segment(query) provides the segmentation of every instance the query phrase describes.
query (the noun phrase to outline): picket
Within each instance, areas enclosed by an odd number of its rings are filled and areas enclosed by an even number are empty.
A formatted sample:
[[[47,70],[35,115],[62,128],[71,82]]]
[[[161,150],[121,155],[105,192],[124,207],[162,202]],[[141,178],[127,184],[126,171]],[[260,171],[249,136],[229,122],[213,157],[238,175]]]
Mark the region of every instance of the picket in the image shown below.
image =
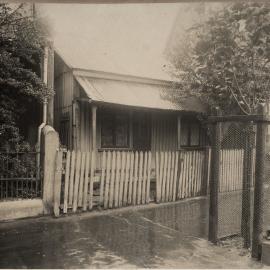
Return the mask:
[[[183,197],[183,189],[184,181],[183,177],[184,165],[184,158],[182,150],[179,154],[180,156],[180,168],[178,180],[178,190],[177,199],[182,199]]]
[[[137,192],[136,197],[137,195],[137,205],[141,204],[141,191],[142,175],[142,171],[143,161],[143,157],[142,152],[139,152],[139,163],[138,161],[139,165],[138,173],[137,184]]]
[[[116,152],[112,152],[112,158],[111,175],[110,185],[109,196],[109,208],[112,208],[113,207],[114,191],[115,174],[116,160]]]
[[[159,203],[160,201],[161,192],[161,188],[160,171],[160,165],[159,160],[160,154],[161,153],[157,152],[155,154],[155,160],[156,176],[156,202]]]
[[[120,153],[118,150],[116,153],[116,158],[115,181],[114,199],[114,207],[118,207],[119,203],[119,185],[121,165]]]
[[[69,185],[70,169],[70,159],[71,155],[70,151],[68,151],[66,157],[66,167],[65,174],[64,191],[64,200],[63,213],[67,213],[68,205],[68,199]]]
[[[194,163],[194,184],[193,193],[193,197],[196,197],[198,192],[197,191],[200,180],[199,173],[198,169],[200,164],[200,155],[199,151],[197,151],[195,152]]]
[[[76,161],[75,174],[74,188],[73,199],[73,204],[72,211],[75,212],[77,211],[78,201],[78,195],[79,179],[80,174],[81,160],[81,152],[77,152],[77,157]]]
[[[120,158],[120,162],[121,166],[120,167],[119,186],[119,190],[118,205],[120,208],[123,204],[123,191],[125,175],[125,171],[126,153],[124,152],[122,152]]]
[[[182,198],[186,198],[187,196],[187,188],[188,184],[187,186],[188,170],[188,152],[185,152],[184,155],[184,163],[183,178],[184,179],[183,182],[184,182],[183,185],[183,193]]]
[[[111,152],[107,152],[106,165],[106,177],[104,197],[104,209],[107,209],[109,206],[109,194],[110,186],[111,166]],[[104,170],[105,170],[105,167],[101,169]],[[103,154],[106,155],[106,152]]]
[[[76,153],[74,150],[71,154],[71,167],[70,165],[71,169],[70,176],[69,189],[68,204],[71,205],[72,205],[73,199],[73,193],[74,181],[75,169],[75,165]]]
[[[198,173],[198,175],[199,181],[197,186],[196,195],[201,196],[203,191],[203,174],[205,166],[204,164],[205,162],[205,155],[201,152],[199,152],[199,163],[197,167]]]
[[[135,205],[136,203],[137,186],[138,178],[138,153],[136,150],[135,155],[134,170],[133,188],[132,200],[132,204]]]
[[[130,169],[129,173],[128,190],[128,204],[131,204],[132,202],[133,186],[134,176],[133,178],[134,162],[134,154],[133,151],[130,155],[130,163],[129,167]]]
[[[194,157],[194,164],[193,162],[194,168],[194,185],[193,192],[192,196],[195,197],[197,196],[197,191],[200,179],[198,171],[199,166],[200,162],[199,151],[196,151]]]
[[[85,176],[84,180],[83,197],[83,211],[86,211],[87,209],[87,205],[88,199],[87,201],[88,195],[87,197],[88,193],[88,189],[89,177],[90,158],[90,154],[88,151],[86,154],[85,169],[84,178]]]
[[[172,189],[172,201],[175,201],[176,200],[177,188],[177,183],[178,167],[178,159],[179,153],[177,152],[175,152],[174,168],[173,182]]]
[[[169,201],[173,201],[173,186],[174,176],[175,160],[175,152],[172,152],[171,155],[171,168],[170,177],[169,192]]]
[[[91,210],[93,206],[93,186],[94,180],[95,164],[95,153],[96,152],[92,151],[91,156],[91,161],[90,172],[89,189],[89,207],[88,205],[89,210]]]
[[[100,205],[103,205],[104,203],[104,185],[105,171],[106,153],[104,150],[102,153],[102,162],[101,169],[102,167],[101,173],[100,190]]]
[[[54,214],[57,218],[59,216],[60,212],[60,205],[61,187],[61,183],[62,167],[62,163],[63,153],[60,149],[60,151],[57,151],[56,164],[55,180],[54,185],[54,201],[53,208]]]
[[[170,201],[169,198],[170,187],[171,175],[171,159],[172,157],[171,152],[168,152],[168,160],[167,171],[166,184],[165,199],[166,202]]]
[[[123,160],[124,160],[122,164],[123,164],[124,171],[122,172],[123,178],[123,188],[122,201],[122,205],[125,206],[127,205],[128,197],[128,185],[130,180],[129,179],[130,160],[130,154],[129,152],[125,154]]]
[[[82,153],[81,166],[80,177],[79,181],[79,185],[78,202],[78,207],[82,207],[83,192],[84,182],[85,165],[85,154],[86,156],[85,152]]]
[[[165,152],[164,155],[164,162],[163,173],[162,188],[162,202],[163,202],[167,201],[165,200],[166,192],[167,174],[168,166],[168,152]]]
[[[189,169],[190,174],[189,176],[188,183],[189,189],[188,196],[191,197],[193,196],[194,182],[194,158],[195,152],[193,151],[189,151],[190,158],[189,162],[190,170]]]
[[[164,186],[163,181],[164,165],[164,152],[161,152],[160,155],[160,161],[159,172],[160,186],[159,191],[160,189],[160,202],[162,202],[163,192],[163,187],[164,189],[163,184]]]
[[[146,151],[144,154],[143,172],[142,183],[142,204],[145,204],[146,200],[146,189],[147,173],[147,164],[148,154]]]
[[[149,203],[150,201],[150,184],[151,178],[150,180],[151,174],[151,152],[148,152],[147,168],[147,178],[146,182],[147,180],[146,185],[146,203]]]
[[[188,171],[187,186],[187,197],[191,197],[193,182],[192,175],[193,169],[192,160],[192,156],[193,152],[192,151],[188,151],[188,169],[189,167]]]

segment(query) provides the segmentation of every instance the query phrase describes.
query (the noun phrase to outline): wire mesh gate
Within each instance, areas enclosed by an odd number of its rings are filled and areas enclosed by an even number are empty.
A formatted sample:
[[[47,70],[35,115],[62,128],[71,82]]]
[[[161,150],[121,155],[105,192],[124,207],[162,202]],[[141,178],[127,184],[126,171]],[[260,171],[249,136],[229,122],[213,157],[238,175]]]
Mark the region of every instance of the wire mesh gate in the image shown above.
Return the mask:
[[[234,235],[241,235],[245,241],[245,245],[249,247],[251,231],[252,216],[253,195],[255,175],[255,151],[256,147],[255,138],[255,127],[253,123],[229,122],[223,122],[221,126],[220,155],[219,178],[218,210],[219,214],[218,219],[218,233],[217,235],[219,239]]]
[[[243,246],[247,248],[252,247],[252,256],[258,258],[261,256],[261,243],[265,233],[269,229],[270,221],[270,169],[269,150],[267,144],[267,131],[270,118],[262,112],[262,114],[249,116],[218,116],[212,118],[213,130],[212,143],[210,189],[209,230],[209,240],[215,243],[223,238],[237,235],[242,237],[243,241]]]

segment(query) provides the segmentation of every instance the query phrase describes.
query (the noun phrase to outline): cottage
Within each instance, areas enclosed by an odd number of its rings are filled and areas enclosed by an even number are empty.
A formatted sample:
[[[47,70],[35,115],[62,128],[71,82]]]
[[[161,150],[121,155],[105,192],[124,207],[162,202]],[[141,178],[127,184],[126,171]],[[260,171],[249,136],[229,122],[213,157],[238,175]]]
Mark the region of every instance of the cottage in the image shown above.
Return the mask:
[[[197,148],[206,145],[206,133],[198,119],[198,115],[206,111],[199,101],[193,98],[185,100],[180,104],[176,104],[168,100],[167,95],[176,85],[173,81],[155,79],[100,71],[75,68],[65,62],[60,53],[55,53],[55,106],[54,121],[55,129],[59,132],[61,143],[70,150],[89,151],[93,149],[97,154],[103,150],[119,150],[123,151],[134,150],[161,151],[177,150],[181,148]]]

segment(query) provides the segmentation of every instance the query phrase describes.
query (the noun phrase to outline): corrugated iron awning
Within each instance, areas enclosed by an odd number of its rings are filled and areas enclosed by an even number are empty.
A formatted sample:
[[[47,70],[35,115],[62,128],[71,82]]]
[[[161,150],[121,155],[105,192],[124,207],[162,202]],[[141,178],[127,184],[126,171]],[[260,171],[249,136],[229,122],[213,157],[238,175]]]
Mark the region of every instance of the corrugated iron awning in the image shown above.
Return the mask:
[[[201,103],[197,99],[196,103],[194,99],[190,100],[186,100],[183,104],[177,104],[170,101],[165,98],[169,91],[172,91],[172,87],[166,85],[139,83],[134,82],[105,79],[95,78],[84,76],[75,75],[76,79],[87,95],[90,99],[96,102],[101,102],[108,103],[131,106],[146,108],[170,110],[187,111],[200,112],[204,112],[205,110]]]

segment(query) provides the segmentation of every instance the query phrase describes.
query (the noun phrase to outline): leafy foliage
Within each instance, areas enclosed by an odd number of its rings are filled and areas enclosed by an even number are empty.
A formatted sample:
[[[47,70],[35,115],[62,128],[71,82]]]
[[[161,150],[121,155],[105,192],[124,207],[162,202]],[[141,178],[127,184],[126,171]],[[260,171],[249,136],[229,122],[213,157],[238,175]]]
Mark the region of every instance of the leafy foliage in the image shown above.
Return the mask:
[[[183,86],[181,90],[174,91],[172,98],[175,100],[181,100],[182,96],[193,95],[197,96],[209,105],[210,108],[217,107],[221,108],[224,113],[230,112],[246,114],[250,114],[254,113],[258,104],[269,100],[270,94],[269,88],[270,82],[270,3],[263,3],[238,2],[229,5],[213,14],[203,23],[196,25],[189,30],[183,40],[185,40],[181,46],[171,52],[170,57],[174,67],[174,75],[179,78]]]
[[[45,33],[39,20],[30,15],[28,15],[23,4],[17,5],[0,4],[0,146],[7,144],[16,144],[22,139],[22,135],[19,129],[19,123],[31,104],[40,101],[49,96],[53,93],[52,89],[48,89],[42,81],[40,77],[40,60],[43,53],[43,48],[46,41]]]

